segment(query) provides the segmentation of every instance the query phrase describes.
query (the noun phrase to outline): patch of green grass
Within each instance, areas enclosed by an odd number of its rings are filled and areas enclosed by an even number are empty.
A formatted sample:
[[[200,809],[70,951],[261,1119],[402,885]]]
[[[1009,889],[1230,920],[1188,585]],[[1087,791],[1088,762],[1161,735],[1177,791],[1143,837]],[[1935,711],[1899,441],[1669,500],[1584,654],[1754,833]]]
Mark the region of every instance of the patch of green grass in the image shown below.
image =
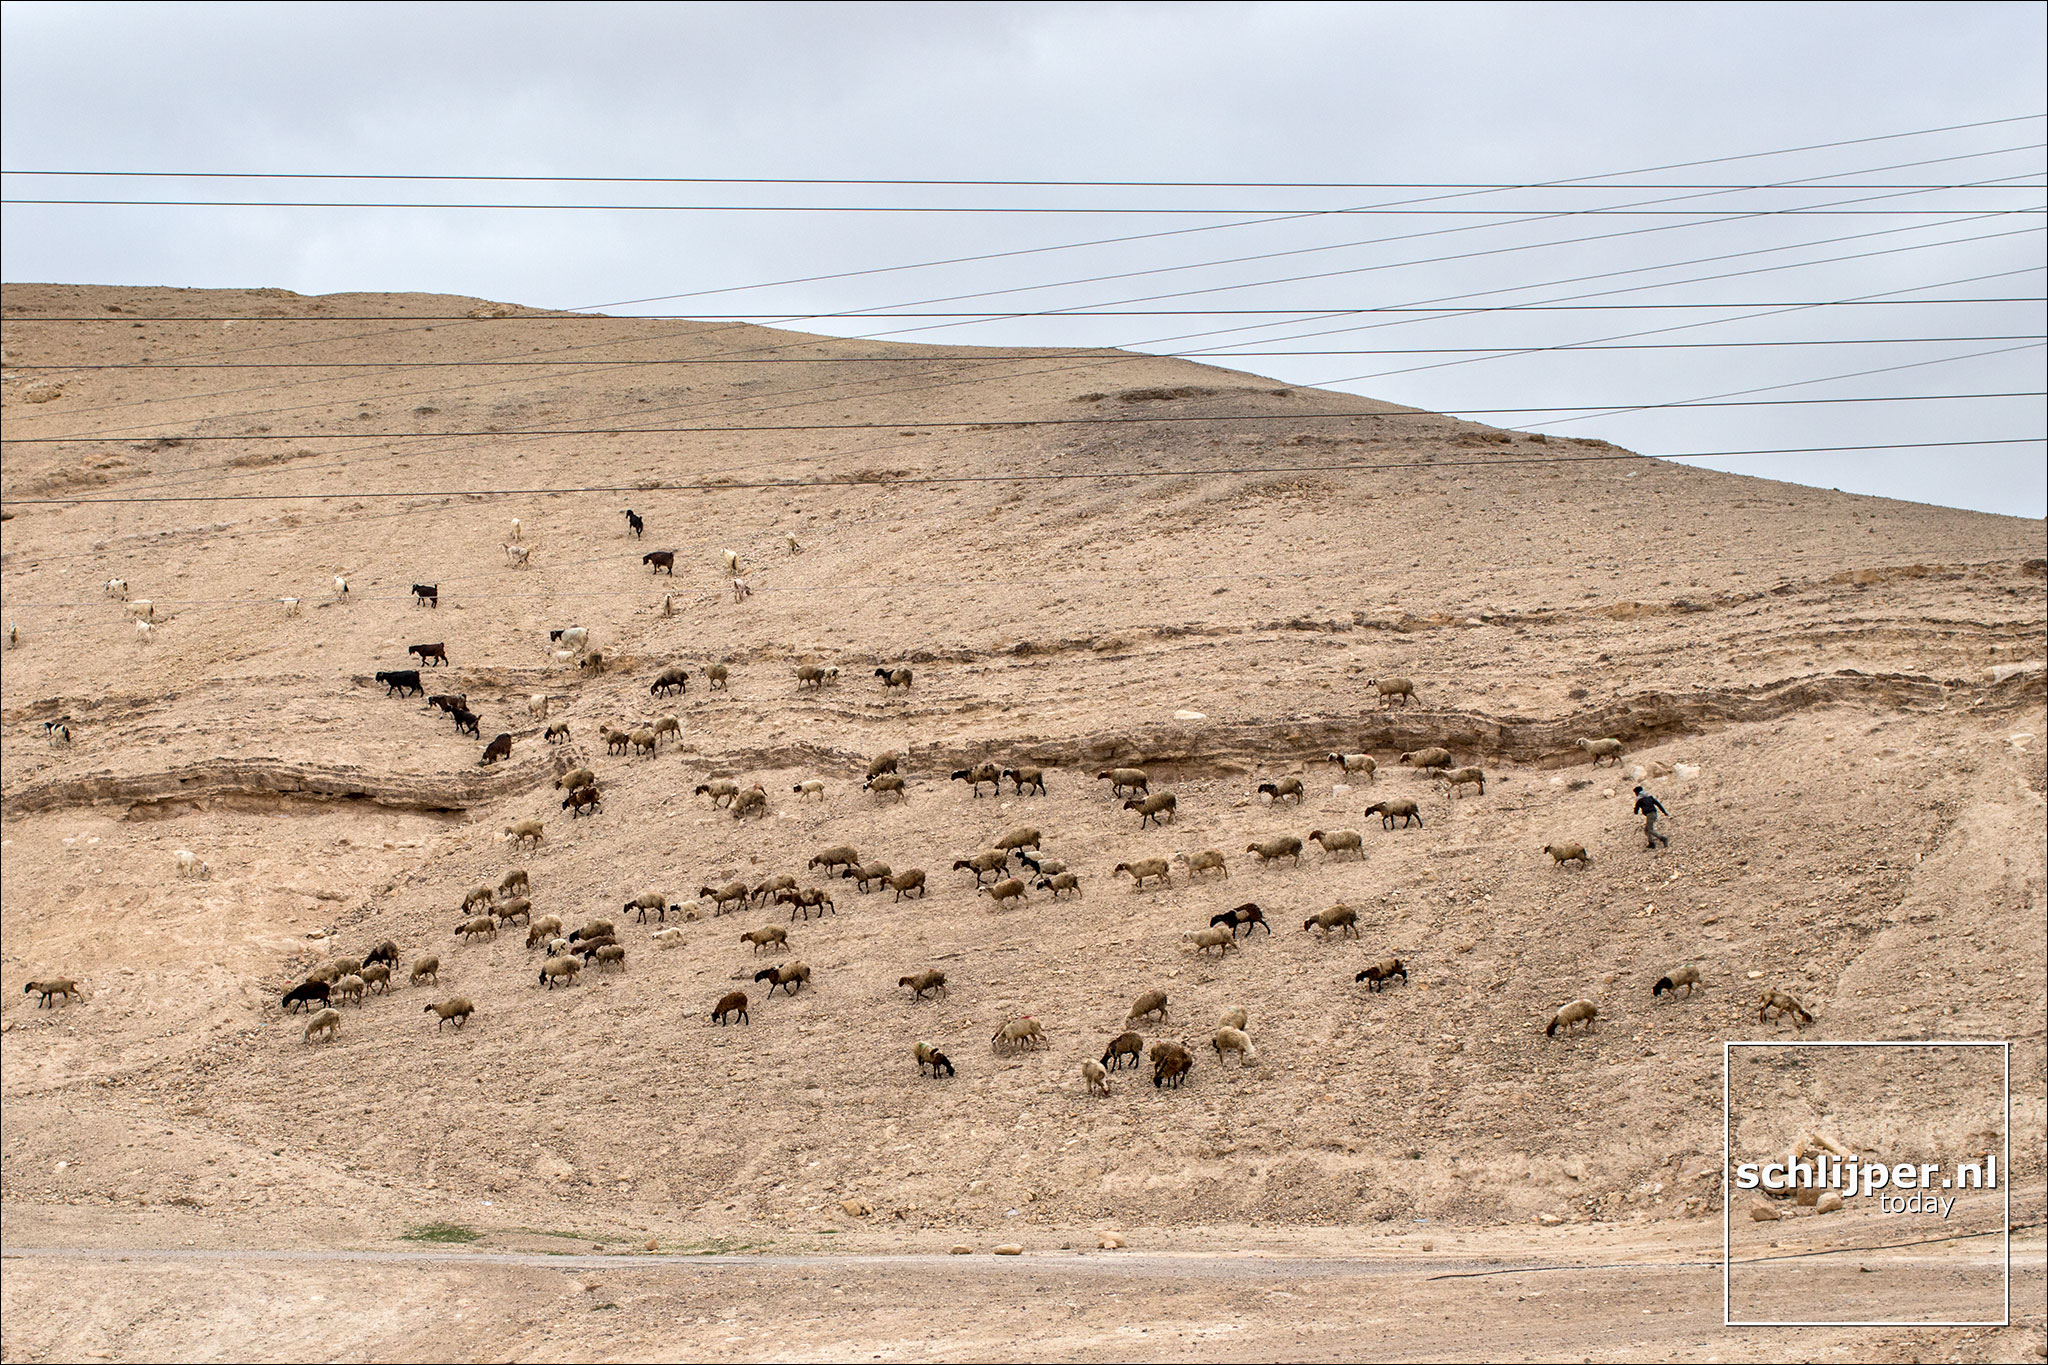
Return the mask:
[[[511,1230],[520,1234],[566,1241],[602,1244],[626,1240],[619,1236],[585,1233],[572,1230],[554,1230],[527,1228],[523,1227]]]
[[[467,1226],[440,1222],[436,1222],[410,1228],[401,1235],[404,1240],[434,1243],[470,1243],[479,1240],[482,1234]]]

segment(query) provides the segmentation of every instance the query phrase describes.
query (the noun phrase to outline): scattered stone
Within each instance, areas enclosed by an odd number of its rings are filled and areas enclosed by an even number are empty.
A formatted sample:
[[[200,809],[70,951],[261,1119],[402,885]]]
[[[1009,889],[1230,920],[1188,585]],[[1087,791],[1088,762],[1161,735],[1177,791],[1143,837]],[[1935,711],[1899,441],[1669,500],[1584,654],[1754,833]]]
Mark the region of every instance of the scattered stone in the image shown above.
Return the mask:
[[[971,1255],[973,1251],[972,1247],[965,1244],[955,1244],[950,1249],[949,1254],[954,1255]]]
[[[650,1238],[645,1241],[644,1245],[644,1249],[649,1252],[653,1252],[658,1251],[659,1245],[656,1239]]]
[[[1701,770],[1700,765],[1680,763],[1674,765],[1672,769],[1672,775],[1680,779],[1687,780],[1696,779],[1700,774]]]
[[[1536,1221],[1541,1225],[1548,1227],[1561,1225],[1563,1220],[1559,1215],[1547,1213],[1537,1215]]]
[[[1127,1244],[1123,1237],[1114,1233],[1102,1233],[1098,1239],[1098,1249],[1117,1249],[1124,1248]]]
[[[1794,1196],[1795,1203],[1802,1207],[1814,1207],[1822,1191],[1816,1187],[1808,1186],[1801,1186],[1796,1189]]]
[[[1766,1203],[1759,1202],[1751,1206],[1750,1216],[1753,1221],[1777,1221],[1780,1217],[1780,1213],[1776,1208]]]
[[[1841,1210],[1844,1205],[1843,1195],[1837,1190],[1828,1190],[1820,1193],[1814,1205],[1816,1212],[1824,1214]]]
[[[873,1207],[864,1201],[857,1199],[842,1200],[840,1206],[848,1214],[855,1217],[869,1217],[873,1212]]]
[[[1003,1256],[1017,1256],[1023,1254],[1024,1249],[1020,1244],[1011,1243],[999,1245],[993,1249],[993,1254]]]
[[[1191,710],[1182,709],[1174,711],[1173,718],[1178,721],[1200,721],[1207,719],[1206,714]]]

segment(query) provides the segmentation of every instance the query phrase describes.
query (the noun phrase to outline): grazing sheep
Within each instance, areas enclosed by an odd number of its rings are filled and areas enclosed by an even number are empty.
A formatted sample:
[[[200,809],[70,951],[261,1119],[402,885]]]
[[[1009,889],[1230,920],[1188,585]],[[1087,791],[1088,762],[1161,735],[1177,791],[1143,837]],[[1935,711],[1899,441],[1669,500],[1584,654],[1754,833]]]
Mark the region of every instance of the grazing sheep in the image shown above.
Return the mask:
[[[39,995],[38,1008],[50,1007],[53,998],[60,995],[64,996],[67,1006],[74,999],[83,999],[83,995],[74,979],[58,978],[25,983],[24,994],[35,993]]]
[[[821,918],[828,912],[836,915],[836,905],[830,891],[822,888],[806,888],[798,890],[784,890],[777,893],[775,900],[777,904],[791,905],[791,921],[795,920],[800,910],[807,921],[814,909]]]
[[[1405,984],[1409,978],[1404,964],[1397,958],[1386,958],[1368,967],[1356,974],[1355,981],[1368,984],[1369,990],[1376,992],[1397,975]]]
[[[736,575],[742,572],[741,558],[738,553],[730,548],[726,548],[722,552],[725,570],[728,575]]]
[[[396,695],[404,696],[414,694],[425,696],[418,670],[391,670],[377,672],[374,676],[374,681],[387,686],[387,696]]]
[[[821,690],[828,681],[835,681],[838,673],[838,668],[812,665],[802,665],[797,668],[796,673],[799,691],[808,684],[813,690]]]
[[[395,941],[386,938],[364,956],[363,961],[365,965],[380,963],[395,968],[398,962],[398,949]]]
[[[600,970],[607,966],[615,966],[624,970],[626,949],[617,943],[607,943],[596,947],[590,955]]]
[[[1189,876],[1191,881],[1201,873],[1211,871],[1220,872],[1225,880],[1229,876],[1225,856],[1220,850],[1206,849],[1191,855],[1179,851],[1173,855],[1175,859],[1186,863]]]
[[[1273,782],[1259,783],[1257,794],[1270,797],[1274,804],[1291,795],[1299,805],[1305,794],[1305,786],[1298,777],[1288,776]]]
[[[1774,989],[1769,989],[1762,994],[1758,1021],[1763,1022],[1774,1011],[1780,1020],[1788,1016],[1792,1018],[1798,1030],[1815,1021],[1813,1016],[1794,997]]]
[[[792,996],[805,984],[810,981],[811,969],[802,961],[795,961],[755,973],[754,980],[758,983],[765,981],[769,982],[769,996],[777,989],[781,989]]]
[[[1127,1013],[1127,1022],[1139,1020],[1155,1014],[1162,1021],[1169,1019],[1168,1006],[1168,994],[1164,991],[1155,989],[1146,992],[1136,999]]]
[[[1362,836],[1357,830],[1342,829],[1331,832],[1319,830],[1312,831],[1308,837],[1312,841],[1317,842],[1326,856],[1333,856],[1344,851],[1354,852],[1363,859]]]
[[[514,567],[526,568],[530,566],[531,554],[531,547],[506,543],[501,545],[501,549],[507,554],[509,564]]]
[[[886,884],[894,891],[893,901],[900,901],[904,895],[914,889],[921,899],[926,893],[925,872],[921,869],[913,868],[889,877]]]
[[[971,767],[955,770],[951,774],[951,780],[969,782],[974,796],[978,798],[980,785],[984,783],[990,784],[999,796],[1001,784],[1001,770],[991,763],[984,762]]]
[[[1365,685],[1376,689],[1378,706],[1387,706],[1392,698],[1399,697],[1404,707],[1414,694],[1414,687],[1410,679],[1403,677],[1388,677],[1386,678],[1367,678]]]
[[[300,616],[301,612],[301,599],[297,597],[284,597],[279,600],[285,609],[284,614],[288,617]]]
[[[1234,1007],[1223,1014],[1219,1021],[1219,1027],[1228,1027],[1242,1030],[1246,1028],[1247,1020],[1246,1011],[1241,1007]]]
[[[629,748],[630,738],[628,731],[615,729],[602,723],[599,727],[599,736],[605,741],[607,754],[624,754]]]
[[[333,962],[320,965],[308,973],[307,981],[330,985],[344,975]]]
[[[353,1002],[360,1008],[365,990],[365,977],[352,973],[343,976],[333,984],[332,993],[337,1000]]]
[[[1163,792],[1140,799],[1134,798],[1125,800],[1124,809],[1137,811],[1141,816],[1140,829],[1151,823],[1164,823],[1162,815],[1168,820],[1174,816],[1177,804],[1177,797],[1172,792]]]
[[[1001,771],[1000,778],[1013,782],[1013,794],[1020,795],[1027,788],[1034,788],[1040,796],[1046,794],[1043,771],[1040,767],[1026,767],[1022,768],[1006,768]]]
[[[1084,1060],[1081,1064],[1080,1070],[1090,1094],[1099,1094],[1106,1097],[1110,1094],[1110,1083],[1107,1069],[1101,1062],[1094,1060]]]
[[[890,865],[883,862],[862,863],[842,870],[841,877],[855,881],[858,890],[863,893],[885,884],[892,873]]]
[[[545,719],[549,713],[550,699],[546,694],[530,694],[527,699],[527,707],[530,715],[539,719]]]
[[[898,687],[910,690],[913,680],[913,672],[909,667],[894,669],[878,668],[874,671],[876,676],[883,679],[885,683],[885,690],[893,690]]]
[[[788,553],[792,555],[803,553],[804,548],[793,533],[785,532],[784,538]]]
[[[307,1024],[303,1036],[305,1042],[315,1042],[317,1034],[321,1039],[331,1041],[336,1035],[342,1016],[338,1010],[331,1008],[323,1008],[312,1016]]]
[[[792,791],[800,796],[800,798],[815,796],[822,802],[825,798],[826,784],[820,779],[807,779],[793,785]]]
[[[946,981],[946,972],[935,970],[926,970],[915,974],[903,976],[899,980],[899,986],[910,987],[913,991],[912,1001],[921,999],[928,993],[947,994]]]
[[[957,1074],[954,1066],[944,1052],[920,1041],[914,1048],[914,1055],[922,1075],[928,1070],[931,1077],[936,1080],[942,1072],[947,1076],[953,1076]]]
[[[602,808],[602,795],[595,784],[587,784],[571,789],[561,804],[561,808],[568,811],[573,819],[586,814],[594,814]]]
[[[1316,930],[1322,938],[1327,939],[1334,930],[1353,937],[1360,937],[1356,924],[1356,913],[1350,906],[1341,903],[1304,920],[1304,931]]]
[[[487,766],[501,759],[509,759],[512,751],[512,735],[508,732],[501,732],[485,747],[479,762],[479,766]]]
[[[581,942],[587,943],[593,940],[613,936],[617,927],[609,919],[595,919],[569,934],[569,939],[572,943]]]
[[[480,716],[465,709],[458,709],[449,714],[459,734],[465,732],[473,737],[480,738]]]
[[[1123,795],[1127,789],[1135,793],[1149,792],[1149,779],[1144,770],[1133,768],[1116,768],[1099,771],[1096,776],[1098,780],[1108,780],[1112,782],[1112,797]]]
[[[728,779],[715,779],[709,782],[700,784],[694,789],[693,795],[709,795],[713,808],[730,803],[737,798],[740,789],[736,783]]]
[[[448,661],[444,642],[408,645],[407,652],[418,656],[422,665],[433,663],[439,665],[446,665]]]
[[[1399,760],[1402,765],[1411,766],[1426,773],[1434,769],[1450,768],[1454,762],[1449,751],[1441,747],[1431,747],[1401,754]]]
[[[748,1011],[748,995],[743,991],[735,990],[725,994],[716,1002],[711,1017],[714,1023],[723,1026],[727,1024],[729,1016],[737,1016],[738,1022],[743,1024],[750,1023]]]
[[[731,806],[732,817],[737,821],[751,814],[758,818],[765,818],[768,812],[766,792],[757,784],[737,795]]]
[[[1329,753],[1325,760],[1337,764],[1346,775],[1362,772],[1368,781],[1376,780],[1376,761],[1369,753]]]
[[[671,949],[681,946],[684,939],[684,932],[678,925],[660,929],[650,936],[650,941],[660,948]]]
[[[360,959],[349,957],[342,957],[331,960],[338,977],[356,974],[361,970],[363,963]]]
[[[546,944],[561,933],[562,923],[557,916],[545,916],[530,923],[526,944],[528,949]]]
[[[1169,1082],[1172,1088],[1179,1089],[1192,1068],[1193,1057],[1185,1048],[1176,1043],[1164,1041],[1153,1044],[1150,1054],[1153,1063],[1155,1088],[1164,1088]]]
[[[992,1050],[997,1052],[1044,1048],[1049,1046],[1049,1039],[1039,1023],[1030,1015],[1004,1023],[991,1038]]]
[[[390,989],[390,967],[381,963],[365,964],[360,974],[360,979],[364,984],[366,990],[376,990],[381,987],[381,993],[388,993]]]
[[[495,937],[498,923],[495,917],[488,915],[483,915],[469,919],[457,928],[454,935],[459,938],[466,938],[472,941],[479,937]]]
[[[1676,995],[1677,988],[1682,985],[1686,988],[1687,998],[1691,996],[1695,987],[1701,983],[1701,975],[1696,965],[1683,965],[1660,977],[1653,987],[1653,999],[1668,991]]]
[[[644,530],[644,520],[631,508],[623,510],[631,534],[637,539],[641,536]]]
[[[705,671],[708,686],[710,690],[728,690],[729,678],[729,671],[726,665],[721,663],[708,666]]]
[[[823,849],[814,854],[807,865],[808,870],[823,867],[828,875],[843,867],[858,865],[860,860],[857,848],[849,845],[835,845]]]
[[[338,598],[346,598],[349,592],[349,584],[346,576],[336,575],[332,579],[331,586],[333,595]]]
[[[1210,926],[1229,925],[1234,932],[1241,927],[1248,933],[1251,928],[1264,928],[1270,937],[1271,929],[1262,908],[1255,903],[1246,903],[1228,911],[1219,913],[1211,918]]]
[[[427,980],[438,984],[439,959],[437,955],[427,955],[416,960],[411,969],[409,981],[409,985],[416,986]]]
[[[657,733],[654,729],[643,727],[633,730],[628,737],[635,755],[655,756],[658,745]]]
[[[894,773],[898,772],[899,755],[893,752],[887,752],[871,760],[865,776],[871,779],[884,773]]]
[[[1235,928],[1219,926],[1189,933],[1187,937],[1199,950],[1205,952],[1212,948],[1218,950],[1220,956],[1237,947]]]
[[[550,956],[543,964],[538,974],[538,981],[552,990],[558,983],[574,985],[583,964],[581,959],[572,955]]]
[[[1420,815],[1418,802],[1408,799],[1396,799],[1374,803],[1367,807],[1364,813],[1369,816],[1377,814],[1382,818],[1383,829],[1391,830],[1395,828],[1398,819],[1404,828],[1410,823],[1420,826],[1424,823]]]
[[[895,794],[900,801],[907,801],[907,787],[903,778],[897,774],[889,773],[867,778],[863,784],[863,789],[878,795]]]
[[[589,637],[589,629],[581,626],[571,626],[560,630],[550,632],[551,641],[558,641],[563,649],[573,654],[580,654],[588,649]]]
[[[1283,857],[1291,858],[1297,867],[1303,847],[1301,840],[1292,836],[1279,836],[1265,841],[1248,844],[1246,851],[1257,854],[1262,864],[1271,862]]]
[[[438,609],[438,584],[426,585],[414,583],[411,587],[411,591],[416,600],[415,606],[422,605]]]
[[[330,997],[330,987],[326,981],[309,980],[289,991],[282,997],[282,1008],[288,1013],[295,1012],[295,1006],[310,1010],[315,1003],[325,1007]],[[31,983],[28,989],[40,989],[41,983]]]
[[[464,912],[469,912],[479,905],[489,906],[495,898],[494,889],[486,883],[473,888],[466,893],[461,907]]]
[[[197,877],[203,879],[209,876],[209,869],[206,863],[190,850],[178,849],[172,855],[180,877]]]
[[[1165,859],[1151,858],[1116,864],[1111,877],[1127,873],[1134,878],[1134,890],[1142,888],[1145,878],[1150,877],[1170,886],[1169,864]]]
[[[1240,1059],[1240,1067],[1258,1064],[1256,1052],[1247,1034],[1238,1027],[1225,1026],[1217,1029],[1212,1038],[1212,1045],[1216,1051],[1219,1065],[1222,1056],[1226,1051],[1236,1053]]]
[[[713,918],[723,914],[727,905],[734,902],[746,902],[750,900],[750,890],[743,882],[733,881],[720,888],[700,887],[699,899],[707,899],[713,902]]]
[[[644,892],[623,903],[622,912],[638,911],[636,923],[644,923],[646,915],[651,911],[656,913],[660,922],[665,922],[668,902],[668,897],[664,893]]]
[[[1598,766],[1601,759],[1605,758],[1613,760],[1615,766],[1619,768],[1622,744],[1618,738],[1609,737],[1593,739],[1580,738],[1574,741],[1574,747],[1585,751],[1591,756],[1592,766]]]
[[[150,599],[129,602],[126,607],[126,614],[128,618],[137,620],[148,621],[154,621],[153,603]]]
[[[1079,881],[1077,875],[1071,872],[1062,872],[1052,876],[1042,878],[1036,883],[1037,889],[1049,890],[1056,901],[1063,892],[1071,891],[1077,895],[1081,894]]]
[[[437,1015],[437,1032],[450,1021],[460,1030],[476,1008],[468,998],[459,996],[423,1007],[423,1013],[430,1012]]]
[[[427,704],[448,714],[452,714],[467,710],[467,701],[466,694],[431,694],[426,697]]]
[[[67,718],[47,721],[43,724],[46,736],[52,745],[68,745],[73,741]]]
[[[644,566],[651,566],[651,571],[656,574],[664,572],[674,577],[674,568],[675,552],[671,550],[652,551],[643,555],[642,562]]]
[[[687,693],[688,671],[680,666],[671,666],[662,670],[650,686],[649,690],[652,695],[663,695],[671,689]]]
[[[1590,854],[1581,844],[1574,842],[1562,842],[1546,845],[1542,851],[1552,857],[1554,866],[1561,866],[1566,863],[1576,861],[1583,867],[1589,867],[1591,862]]]
[[[1480,796],[1485,794],[1485,773],[1480,767],[1463,767],[1461,768],[1435,770],[1433,776],[1438,780],[1446,782],[1454,794],[1461,796],[1463,787],[1467,785],[1477,785]]]
[[[1013,900],[1023,901],[1026,897],[1026,885],[1021,879],[1009,878],[991,886],[978,888],[982,893],[989,894],[994,902],[999,906],[1008,901]]]
[[[565,742],[571,738],[571,731],[569,723],[565,721],[559,721],[548,724],[543,735],[548,743]]]
[[[135,624],[135,634],[142,642],[147,643],[152,639],[154,628],[150,622],[138,620]]]
[[[1127,1057],[1132,1067],[1140,1066],[1143,1048],[1143,1038],[1135,1031],[1125,1031],[1110,1041],[1100,1059],[1101,1063],[1109,1070],[1119,1069]]]
[[[730,585],[734,602],[737,603],[751,596],[752,589],[745,579],[735,577],[730,580]],[[836,677],[836,669],[829,671]]]
[[[118,578],[110,578],[103,586],[108,595],[125,601],[129,595],[129,586],[125,580]]]
[[[1008,853],[1017,849],[1033,849],[1038,846],[1038,832],[1029,825],[1019,825],[1017,827],[996,841],[994,847]]]
[[[1574,1024],[1584,1023],[1588,1032],[1592,1031],[1598,1015],[1597,1004],[1581,997],[1570,1002],[1554,1014],[1545,1031],[1547,1036],[1555,1036],[1561,1026],[1568,1032]]]
[[[798,885],[798,878],[789,874],[778,874],[763,880],[753,888],[749,894],[749,903],[756,903],[768,900],[781,891],[794,888]]]
[[[1017,858],[1037,874],[1052,876],[1068,870],[1068,865],[1061,859],[1040,857],[1037,850],[1018,849],[1016,853]]]
[[[977,889],[985,876],[993,876],[1000,880],[1007,871],[1009,859],[1006,850],[988,850],[957,861],[953,865],[953,870],[968,870],[974,871]]]

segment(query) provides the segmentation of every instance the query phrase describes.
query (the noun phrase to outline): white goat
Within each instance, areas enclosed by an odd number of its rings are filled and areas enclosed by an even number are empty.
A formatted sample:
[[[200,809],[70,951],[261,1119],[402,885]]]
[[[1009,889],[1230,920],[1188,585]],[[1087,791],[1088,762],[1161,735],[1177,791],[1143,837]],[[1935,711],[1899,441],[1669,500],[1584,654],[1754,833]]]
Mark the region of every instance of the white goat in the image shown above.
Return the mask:
[[[285,609],[285,616],[290,617],[301,615],[301,599],[297,597],[285,597],[280,600]]]
[[[731,581],[731,587],[733,599],[736,603],[751,595],[751,586],[743,579],[735,576]]]
[[[804,548],[793,533],[785,532],[784,537],[789,554],[793,555],[802,553]]]
[[[511,521],[510,534],[512,541],[517,542],[522,539],[522,524],[520,518],[514,517]]]
[[[509,562],[514,566],[525,567],[529,565],[531,549],[522,545],[508,543],[502,545],[502,549],[507,553]]]
[[[107,593],[111,596],[126,600],[129,593],[129,586],[125,580],[118,578],[110,578],[104,585]]]
[[[178,849],[172,855],[176,864],[179,876],[206,878],[210,876],[210,867],[194,853],[187,849]]]
[[[129,602],[127,606],[127,613],[129,617],[140,620],[147,621],[154,619],[153,604],[149,599]]]
[[[349,584],[346,576],[335,575],[332,580],[332,589],[335,597],[346,597],[349,591]]]
[[[531,694],[527,699],[528,708],[531,715],[544,719],[548,713],[549,701],[547,694]]]
[[[141,641],[146,643],[151,639],[153,632],[153,627],[150,622],[142,620],[135,620],[134,625],[136,634]]]

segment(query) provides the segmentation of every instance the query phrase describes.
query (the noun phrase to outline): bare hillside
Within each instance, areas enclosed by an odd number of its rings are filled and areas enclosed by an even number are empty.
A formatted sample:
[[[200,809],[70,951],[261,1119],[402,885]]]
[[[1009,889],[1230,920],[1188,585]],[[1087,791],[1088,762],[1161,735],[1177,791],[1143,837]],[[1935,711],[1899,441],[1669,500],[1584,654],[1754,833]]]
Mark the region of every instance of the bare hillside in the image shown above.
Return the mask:
[[[1174,360],[841,341],[725,324],[591,319],[447,297],[16,286],[6,287],[0,615],[13,628],[0,707],[4,1198],[9,1238],[121,1235],[222,1245],[370,1245],[442,1221],[504,1248],[892,1245],[1092,1245],[1101,1227],[1171,1245],[1604,1223],[1719,1235],[1722,1041],[1793,1034],[1757,1016],[1763,989],[1789,990],[1816,1016],[1809,1038],[2011,1038],[2016,1207],[2040,1208],[2048,959],[2044,526],[1692,469]],[[527,868],[534,915],[618,919],[625,967],[546,990],[523,928],[459,943],[464,892]],[[440,984],[371,996],[320,1046],[277,1003],[313,966],[384,940],[441,959]],[[785,874],[834,893],[826,918],[763,905],[689,921],[665,950],[621,903]],[[999,907],[952,865],[1021,825],[1080,876],[1080,894]],[[1169,1019],[1130,1025],[1196,1054],[1179,1091],[1127,1069],[1095,1100],[1079,1075],[1148,988],[1169,993]],[[426,641],[447,646],[426,690],[460,694],[513,755],[490,768],[440,712],[373,681]],[[811,855],[834,843],[928,878],[921,900],[823,879]],[[1171,824],[1143,827],[1097,771],[1135,765],[1178,800]],[[1229,872],[1137,888],[1114,865],[1215,848]],[[1357,829],[1364,852],[1261,863],[1249,843]],[[1046,794],[975,792],[948,774],[979,762],[1044,768]],[[608,752],[597,731],[677,715],[683,734],[648,757]],[[1187,938],[1246,901],[1271,922],[1218,958]],[[1399,756],[1435,745],[1485,772],[1484,792],[1431,782]],[[693,789],[719,776],[765,788],[766,818],[739,820]],[[1641,779],[1670,807],[1670,849],[1648,852],[1629,807]],[[573,819],[554,782],[574,764],[597,772],[603,810]],[[1243,1007],[1257,1063],[1217,1055],[1209,1037],[1225,1009]],[[1551,1013],[1577,995],[1599,1002],[1597,1031],[1546,1037]],[[998,1055],[990,1034],[1026,1014],[1050,1037],[1044,1050]],[[871,757],[901,753],[905,800],[862,792]],[[553,657],[549,630],[584,625],[603,668]],[[79,976],[84,1002],[40,1011],[26,981]],[[810,987],[769,998],[754,972],[800,958]],[[1303,920],[1341,902],[1357,912],[1356,938],[1304,932]],[[713,1026],[712,1002],[735,987],[753,997],[747,1026]],[[1691,961],[1705,989],[1652,1000],[1656,978]],[[957,1076],[923,1079],[910,1052],[922,1040],[950,1054]],[[422,1008],[457,993],[477,1006],[459,1033]],[[899,976],[941,968],[948,994],[914,1002]],[[1372,993],[1355,974],[1392,955],[1408,979]],[[1619,737],[1621,764],[1593,767],[1575,739]],[[1421,823],[1386,829],[1370,804],[1406,797]],[[1384,706],[1368,679],[1412,678],[1412,702]],[[742,931],[782,924],[789,947],[756,955]],[[499,833],[525,817],[546,825],[530,853]],[[1579,841],[1592,865],[1555,867],[1543,848]],[[1330,752],[1370,752],[1378,776],[1341,772]],[[649,695],[667,665],[690,671],[681,696]],[[1274,802],[1256,787],[1293,775],[1306,793]],[[108,578],[154,616],[142,636]],[[204,858],[210,877],[180,877],[175,849]]]

